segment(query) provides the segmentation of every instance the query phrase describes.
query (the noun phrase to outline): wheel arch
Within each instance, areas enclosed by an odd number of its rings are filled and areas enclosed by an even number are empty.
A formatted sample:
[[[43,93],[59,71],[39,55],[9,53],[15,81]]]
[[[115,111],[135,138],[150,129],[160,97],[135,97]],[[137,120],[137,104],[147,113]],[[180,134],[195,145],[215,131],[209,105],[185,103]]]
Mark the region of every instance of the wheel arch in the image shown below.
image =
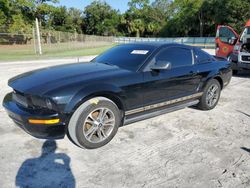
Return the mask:
[[[214,70],[210,72],[206,78],[204,78],[203,83],[201,89],[203,91],[208,83],[210,81],[214,79],[218,81],[220,84],[222,90],[224,87],[224,83],[223,78],[221,74],[220,70],[216,69],[212,69]]]
[[[223,89],[224,85],[223,80],[220,76],[216,76],[212,78],[216,80],[220,83],[221,89]]]
[[[78,108],[82,103],[86,102],[86,101],[96,97],[104,97],[110,100],[115,103],[120,110],[125,111],[125,107],[124,103],[123,103],[121,98],[118,94],[111,91],[100,91],[102,92],[97,92],[90,94],[89,95],[84,97],[75,107],[74,109]]]
[[[88,87],[86,87],[75,94],[66,106],[64,110],[66,114],[67,113],[68,113],[72,114],[80,105],[89,100],[96,97],[104,97],[114,102],[120,110],[125,111],[125,105],[122,99],[121,94],[122,90],[119,88],[115,86],[107,84],[103,84],[99,85],[100,84],[96,85],[92,85]]]

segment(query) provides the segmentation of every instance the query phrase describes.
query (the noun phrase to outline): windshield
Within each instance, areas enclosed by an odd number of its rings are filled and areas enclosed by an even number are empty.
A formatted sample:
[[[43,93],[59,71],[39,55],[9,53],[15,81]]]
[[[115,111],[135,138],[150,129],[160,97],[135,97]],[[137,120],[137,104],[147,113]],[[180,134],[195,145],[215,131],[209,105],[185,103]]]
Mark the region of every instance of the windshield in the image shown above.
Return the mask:
[[[242,33],[240,38],[240,42],[246,43],[246,41],[249,37],[250,39],[250,27],[246,27]]]
[[[133,71],[136,71],[144,62],[149,56],[156,47],[152,45],[140,44],[124,44],[126,45],[121,45],[114,47],[95,58],[92,62],[109,64]]]
[[[245,28],[247,29],[247,34],[249,34],[250,36],[250,27]]]

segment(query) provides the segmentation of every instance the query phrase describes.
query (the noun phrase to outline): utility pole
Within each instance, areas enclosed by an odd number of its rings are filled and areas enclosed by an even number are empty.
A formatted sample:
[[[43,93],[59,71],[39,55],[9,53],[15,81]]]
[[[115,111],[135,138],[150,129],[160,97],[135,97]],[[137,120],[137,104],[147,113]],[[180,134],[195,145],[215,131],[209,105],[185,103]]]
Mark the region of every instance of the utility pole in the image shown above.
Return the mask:
[[[37,17],[35,22],[36,22],[35,26],[36,24],[36,33],[37,37],[38,51],[39,55],[42,55],[41,41],[40,37],[40,33],[38,20]]]

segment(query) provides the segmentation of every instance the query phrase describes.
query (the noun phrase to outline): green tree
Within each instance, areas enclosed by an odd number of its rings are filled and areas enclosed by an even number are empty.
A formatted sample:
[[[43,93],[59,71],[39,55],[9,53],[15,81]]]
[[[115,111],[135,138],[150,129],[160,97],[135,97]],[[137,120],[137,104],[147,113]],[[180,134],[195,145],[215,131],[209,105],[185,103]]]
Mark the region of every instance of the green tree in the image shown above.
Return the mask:
[[[69,32],[73,32],[82,33],[82,29],[83,19],[82,11],[78,9],[74,8],[69,8],[68,10],[65,6],[61,6],[59,7],[55,7],[49,16],[48,23],[48,28],[53,29],[60,31]]]
[[[24,34],[31,33],[31,25],[26,23],[22,15],[20,14],[16,14],[18,15],[13,15],[12,18],[12,22],[8,29],[8,32],[18,34]]]
[[[145,23],[147,23],[146,28],[146,34],[150,36],[158,36],[163,26],[164,26],[171,15],[170,10],[170,1],[168,0],[155,0],[147,10],[147,13],[144,15]]]
[[[8,18],[11,17],[11,5],[9,1],[7,0],[0,0],[0,31],[2,32],[6,32],[8,30],[8,26],[9,26],[11,20]]]
[[[22,10],[26,16],[30,18],[30,21],[34,21],[37,17],[41,25],[45,26],[47,22],[47,16],[53,12],[54,10],[54,6],[51,4],[59,2],[59,0],[16,0],[18,8]]]
[[[169,4],[170,4],[168,0],[157,0],[152,3],[152,4],[147,0],[133,0],[128,3],[129,8],[124,15],[126,22],[127,33],[131,36],[135,36],[139,37],[142,36],[147,37],[154,36],[158,36],[160,31],[162,27],[165,23],[168,17]]]
[[[82,33],[83,21],[83,12],[81,10],[74,8],[70,8],[69,10],[68,8],[67,16],[65,24],[66,25],[66,29],[72,31],[76,31],[78,33]]]
[[[128,32],[130,36],[134,36],[139,37],[144,35],[144,33],[146,26],[144,16],[148,11],[149,6],[149,0],[131,0],[128,4],[129,8],[125,13],[126,27]]]
[[[106,2],[98,1],[93,1],[90,5],[85,8],[84,13],[84,30],[87,34],[104,35],[114,35],[118,32],[117,29],[120,22],[120,19],[119,12],[111,8]]]
[[[165,25],[162,29],[161,35],[164,36],[215,36],[216,26],[220,24],[230,25],[235,28],[239,31],[241,31],[244,24],[250,17],[250,4],[249,0],[176,0],[171,3],[170,8],[171,15]]]
[[[166,36],[191,36],[198,35],[200,29],[199,24],[199,20],[200,10],[203,3],[203,0],[176,0],[170,5],[171,13],[172,11],[172,16],[168,21],[163,29],[163,35]]]
[[[0,32],[4,32],[6,29],[7,21],[9,6],[9,2],[6,0],[0,0]]]
[[[204,23],[204,30],[206,35],[210,35],[214,36],[215,34],[215,29],[217,25],[221,24],[225,25],[229,25],[236,29],[239,32],[241,32],[243,27],[245,23],[250,17],[250,4],[249,0],[205,0],[202,7]]]

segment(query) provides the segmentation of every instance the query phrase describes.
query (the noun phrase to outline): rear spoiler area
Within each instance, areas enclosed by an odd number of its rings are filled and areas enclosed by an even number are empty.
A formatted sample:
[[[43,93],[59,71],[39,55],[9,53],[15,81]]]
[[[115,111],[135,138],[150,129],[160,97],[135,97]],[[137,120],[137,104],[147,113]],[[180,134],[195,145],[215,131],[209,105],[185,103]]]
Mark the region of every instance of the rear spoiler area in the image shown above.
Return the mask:
[[[227,61],[227,58],[220,56],[212,56],[218,61]]]

